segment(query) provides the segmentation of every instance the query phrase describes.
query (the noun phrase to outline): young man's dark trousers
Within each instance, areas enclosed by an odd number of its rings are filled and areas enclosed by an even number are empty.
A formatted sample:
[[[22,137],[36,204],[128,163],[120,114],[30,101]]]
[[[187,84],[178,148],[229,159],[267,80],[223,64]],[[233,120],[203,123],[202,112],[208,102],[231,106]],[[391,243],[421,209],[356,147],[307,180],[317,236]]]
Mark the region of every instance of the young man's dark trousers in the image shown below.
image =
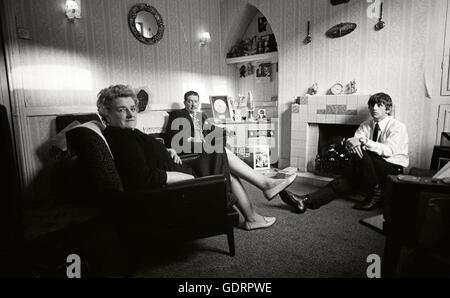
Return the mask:
[[[363,158],[360,158],[356,155],[352,157],[351,164],[344,174],[330,182],[327,186],[309,194],[308,204],[311,209],[315,209],[320,207],[339,197],[347,195],[362,185],[365,189],[369,190],[378,184],[382,190],[387,176],[401,174],[403,171],[403,167],[387,162],[380,156],[370,151],[363,150]]]

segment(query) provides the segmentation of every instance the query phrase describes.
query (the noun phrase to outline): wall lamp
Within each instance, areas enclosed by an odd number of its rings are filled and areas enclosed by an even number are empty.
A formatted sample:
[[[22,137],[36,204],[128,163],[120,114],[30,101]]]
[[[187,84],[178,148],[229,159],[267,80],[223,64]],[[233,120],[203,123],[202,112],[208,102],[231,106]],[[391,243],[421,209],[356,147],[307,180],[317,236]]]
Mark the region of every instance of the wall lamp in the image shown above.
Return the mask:
[[[68,19],[69,20],[73,22],[76,18],[77,19],[81,18],[81,5],[80,1],[82,0],[67,0],[65,6],[65,12]]]
[[[200,35],[200,45],[204,46],[210,42],[211,38],[210,33],[208,32],[202,32]]]

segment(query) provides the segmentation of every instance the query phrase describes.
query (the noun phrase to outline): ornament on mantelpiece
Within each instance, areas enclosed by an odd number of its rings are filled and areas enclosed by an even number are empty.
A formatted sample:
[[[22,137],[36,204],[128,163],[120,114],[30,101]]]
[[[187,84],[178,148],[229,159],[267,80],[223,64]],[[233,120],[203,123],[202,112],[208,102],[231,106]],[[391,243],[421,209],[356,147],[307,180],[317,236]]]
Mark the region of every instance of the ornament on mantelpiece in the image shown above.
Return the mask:
[[[310,95],[314,95],[318,93],[318,84],[317,82],[315,83],[310,87],[308,89],[307,94]]]
[[[355,80],[350,81],[347,85],[347,92],[345,93],[350,94],[355,94],[357,91],[357,84]]]

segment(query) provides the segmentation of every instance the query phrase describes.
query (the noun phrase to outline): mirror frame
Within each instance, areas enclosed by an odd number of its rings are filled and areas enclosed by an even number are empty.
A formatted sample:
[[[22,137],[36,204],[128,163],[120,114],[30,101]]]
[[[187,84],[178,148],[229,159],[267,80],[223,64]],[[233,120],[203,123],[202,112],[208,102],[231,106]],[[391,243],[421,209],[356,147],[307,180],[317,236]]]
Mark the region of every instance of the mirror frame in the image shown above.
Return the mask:
[[[162,39],[165,27],[164,26],[163,20],[160,14],[154,7],[149,5],[145,3],[141,3],[135,5],[130,8],[128,15],[128,21],[129,27],[132,33],[136,39],[145,44],[154,44],[158,42]],[[155,17],[158,28],[157,33],[150,38],[144,37],[137,29],[135,23],[136,18],[138,13],[144,11],[151,13]]]

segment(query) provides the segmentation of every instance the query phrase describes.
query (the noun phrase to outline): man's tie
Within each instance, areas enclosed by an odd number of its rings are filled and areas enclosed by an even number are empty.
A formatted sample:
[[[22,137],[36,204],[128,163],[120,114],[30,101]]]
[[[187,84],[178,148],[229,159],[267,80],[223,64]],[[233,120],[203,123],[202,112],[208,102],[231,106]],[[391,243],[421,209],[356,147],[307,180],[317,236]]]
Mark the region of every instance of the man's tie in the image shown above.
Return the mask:
[[[376,123],[373,134],[372,140],[375,142],[377,142],[378,138],[379,131],[380,131],[379,125],[380,124]]]

